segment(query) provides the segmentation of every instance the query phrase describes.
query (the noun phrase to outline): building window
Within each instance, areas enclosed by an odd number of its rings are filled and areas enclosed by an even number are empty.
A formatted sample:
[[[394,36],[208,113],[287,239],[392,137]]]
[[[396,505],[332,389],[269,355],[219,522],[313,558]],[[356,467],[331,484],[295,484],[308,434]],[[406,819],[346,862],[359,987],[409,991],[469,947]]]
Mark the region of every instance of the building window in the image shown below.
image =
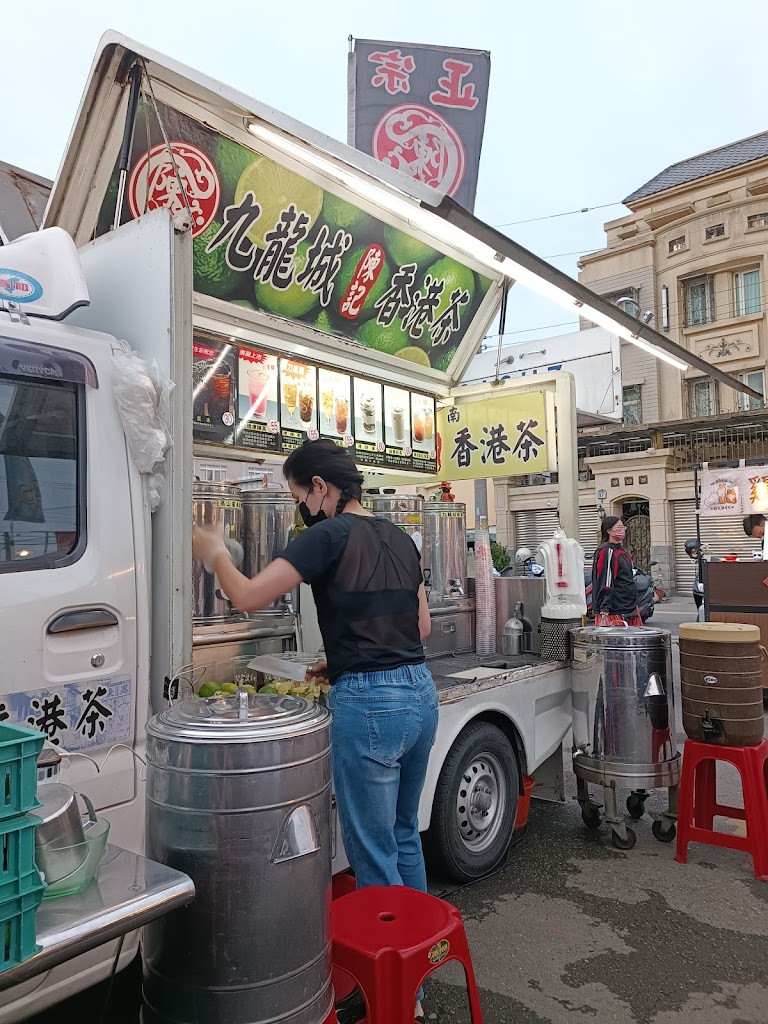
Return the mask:
[[[246,475],[248,479],[256,480],[260,480],[264,482],[265,486],[272,486],[274,483],[274,471],[258,466],[250,466],[247,470]]]
[[[204,482],[224,482],[227,480],[228,472],[226,465],[204,464],[199,466],[197,474],[200,480]]]
[[[734,298],[734,315],[738,317],[753,314],[761,313],[761,298],[759,269],[747,271],[740,271],[733,274]]]
[[[685,326],[691,326],[705,324],[715,320],[715,308],[713,279],[711,275],[704,275],[688,279],[683,282],[683,291],[685,315]]]
[[[683,235],[671,240],[669,243],[669,253],[672,254],[684,251],[687,247],[685,234]]]
[[[697,418],[711,416],[717,414],[717,386],[715,381],[709,378],[702,378],[688,382],[689,402],[689,409],[690,415]]]
[[[757,370],[743,373],[738,376],[739,381],[745,384],[752,389],[763,395],[765,394],[765,379],[763,370]],[[759,400],[743,394],[739,394],[739,408],[743,411],[759,410],[764,408],[765,404],[764,400]]]
[[[725,236],[725,224],[723,223],[708,226],[705,230],[705,240],[709,240]]]
[[[765,213],[756,214],[748,216],[747,221],[747,227],[749,228],[768,227],[768,212]]]
[[[642,425],[642,385],[630,385],[622,387],[623,415],[623,421],[625,425]]]

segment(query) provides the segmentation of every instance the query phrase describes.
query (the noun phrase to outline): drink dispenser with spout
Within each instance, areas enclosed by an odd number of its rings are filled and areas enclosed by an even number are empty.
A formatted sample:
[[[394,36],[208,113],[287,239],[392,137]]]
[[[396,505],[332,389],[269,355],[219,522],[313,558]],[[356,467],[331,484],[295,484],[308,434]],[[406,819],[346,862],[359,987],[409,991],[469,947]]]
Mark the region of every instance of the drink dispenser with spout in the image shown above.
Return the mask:
[[[586,613],[586,596],[584,586],[584,552],[578,541],[568,537],[559,526],[553,537],[539,546],[537,554],[539,561],[545,568],[545,602],[542,609],[541,638],[542,657],[546,660],[567,660],[570,656],[568,635],[570,630],[581,626],[583,617]]]

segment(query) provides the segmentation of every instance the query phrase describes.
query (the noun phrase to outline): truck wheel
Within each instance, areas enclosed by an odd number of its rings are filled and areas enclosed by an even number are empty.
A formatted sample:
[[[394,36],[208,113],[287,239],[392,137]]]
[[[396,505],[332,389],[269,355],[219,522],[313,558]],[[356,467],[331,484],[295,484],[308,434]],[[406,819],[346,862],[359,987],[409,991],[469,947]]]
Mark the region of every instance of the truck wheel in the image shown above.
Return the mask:
[[[438,781],[433,804],[431,825],[425,837],[425,850],[430,867],[435,873],[458,882],[470,881],[486,875],[499,865],[512,839],[519,792],[519,772],[512,744],[498,727],[482,721],[469,724],[457,738],[447,756]]]

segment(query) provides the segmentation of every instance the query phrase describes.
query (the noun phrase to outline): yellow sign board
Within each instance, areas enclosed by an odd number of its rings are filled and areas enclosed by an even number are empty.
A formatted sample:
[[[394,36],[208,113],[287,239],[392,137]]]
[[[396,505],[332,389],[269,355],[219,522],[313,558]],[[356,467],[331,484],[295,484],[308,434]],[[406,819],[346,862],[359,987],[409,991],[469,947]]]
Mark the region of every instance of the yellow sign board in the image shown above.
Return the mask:
[[[545,401],[543,390],[481,400],[462,402],[442,408],[437,415],[440,440],[438,459],[440,477],[449,481],[470,480],[504,476],[518,476],[544,472],[548,470]]]

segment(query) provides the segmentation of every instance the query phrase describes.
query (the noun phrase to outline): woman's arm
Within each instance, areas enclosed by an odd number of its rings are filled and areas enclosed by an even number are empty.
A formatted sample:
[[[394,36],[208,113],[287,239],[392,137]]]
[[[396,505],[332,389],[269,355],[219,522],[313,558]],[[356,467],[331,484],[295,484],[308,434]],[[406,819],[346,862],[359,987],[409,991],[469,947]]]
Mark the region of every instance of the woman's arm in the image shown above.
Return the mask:
[[[593,572],[592,576],[593,584],[592,601],[593,615],[611,611],[611,599],[614,567],[613,563],[614,559],[613,551],[608,545],[598,548],[593,566]]]
[[[302,582],[302,578],[298,571],[285,559],[277,558],[253,578],[248,578],[235,567],[228,554],[221,552],[214,557],[212,566],[219,580],[222,590],[235,608],[243,612],[254,612],[265,608],[292,590]]]
[[[420,635],[422,640],[426,639],[431,633],[431,618],[429,612],[428,603],[424,584],[422,583],[419,588],[418,593],[418,619]]]

